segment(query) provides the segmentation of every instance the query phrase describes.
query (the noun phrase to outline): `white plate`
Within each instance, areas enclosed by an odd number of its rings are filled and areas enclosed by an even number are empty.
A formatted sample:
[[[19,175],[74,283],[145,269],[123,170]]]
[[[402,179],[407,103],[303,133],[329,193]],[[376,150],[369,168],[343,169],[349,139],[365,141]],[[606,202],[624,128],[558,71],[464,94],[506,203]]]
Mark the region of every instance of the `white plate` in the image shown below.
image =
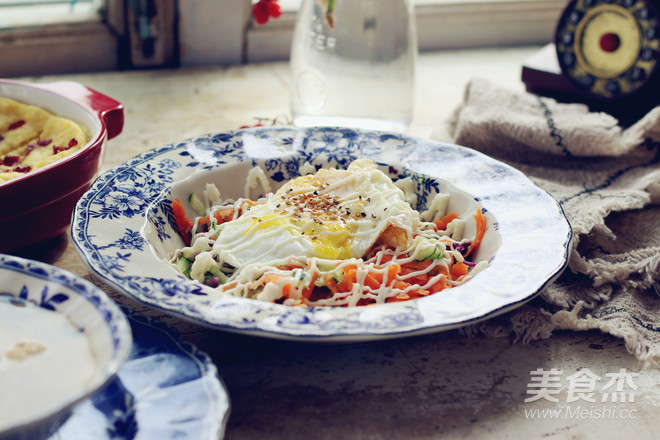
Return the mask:
[[[134,299],[214,328],[272,337],[314,340],[366,340],[419,334],[455,328],[505,312],[530,300],[565,268],[572,236],[571,228],[557,202],[520,172],[507,165],[467,148],[399,134],[341,128],[319,128],[267,127],[206,135],[148,151],[102,175],[78,203],[73,216],[72,236],[77,249],[92,271]],[[184,245],[173,228],[170,201],[173,197],[185,198],[192,191],[200,192],[206,182],[213,181],[219,186],[223,198],[244,196],[245,174],[255,165],[263,166],[274,187],[298,175],[298,168],[306,162],[319,166],[345,166],[358,157],[369,157],[394,178],[412,176],[418,180],[419,202],[423,205],[435,192],[449,192],[452,197],[452,209],[467,220],[466,235],[474,234],[474,222],[471,217],[478,204],[485,208],[488,226],[483,245],[475,256],[479,260],[490,260],[490,266],[464,285],[413,301],[354,308],[291,307],[229,296],[211,301],[207,295],[207,287],[186,279],[165,263],[172,251]]]

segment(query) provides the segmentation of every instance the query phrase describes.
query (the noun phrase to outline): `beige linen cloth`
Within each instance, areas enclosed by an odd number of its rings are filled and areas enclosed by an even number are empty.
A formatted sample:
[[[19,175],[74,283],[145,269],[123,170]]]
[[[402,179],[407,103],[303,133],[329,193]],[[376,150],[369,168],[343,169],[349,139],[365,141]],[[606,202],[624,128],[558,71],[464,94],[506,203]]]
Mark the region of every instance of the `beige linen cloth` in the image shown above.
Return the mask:
[[[623,129],[609,114],[590,112],[585,105],[559,103],[552,99],[528,93],[509,90],[483,79],[472,79],[467,86],[462,103],[445,124],[433,133],[433,138],[470,147],[516,167],[555,198],[561,205],[573,229],[574,235],[568,267],[558,280],[544,289],[533,301],[509,313],[466,328],[468,334],[482,333],[492,337],[512,335],[525,342],[550,337],[553,331],[599,329],[623,339],[629,351],[642,361],[660,366],[660,106],[654,109],[632,126]]]

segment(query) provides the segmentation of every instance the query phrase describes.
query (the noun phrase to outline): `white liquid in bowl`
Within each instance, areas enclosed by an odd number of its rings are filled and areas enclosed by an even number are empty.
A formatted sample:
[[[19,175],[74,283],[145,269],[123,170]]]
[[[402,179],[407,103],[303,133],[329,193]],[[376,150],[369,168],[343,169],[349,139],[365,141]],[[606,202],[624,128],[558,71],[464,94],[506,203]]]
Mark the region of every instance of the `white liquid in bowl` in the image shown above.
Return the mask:
[[[98,369],[97,361],[91,349],[90,342],[84,333],[78,330],[63,314],[42,308],[30,303],[23,303],[16,305],[0,299],[0,431],[10,426],[48,414],[85,391]]]

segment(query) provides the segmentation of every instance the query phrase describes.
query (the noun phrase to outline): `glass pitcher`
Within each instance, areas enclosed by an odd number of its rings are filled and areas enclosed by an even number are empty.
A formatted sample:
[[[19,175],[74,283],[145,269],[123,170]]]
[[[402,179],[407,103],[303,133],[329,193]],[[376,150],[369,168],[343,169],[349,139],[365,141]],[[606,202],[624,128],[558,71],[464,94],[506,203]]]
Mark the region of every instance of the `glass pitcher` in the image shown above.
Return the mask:
[[[294,124],[301,126],[331,125],[395,131],[404,131],[412,118],[415,89],[415,69],[417,54],[417,40],[413,8],[410,0],[303,0],[294,31],[291,55],[292,82],[291,105]]]

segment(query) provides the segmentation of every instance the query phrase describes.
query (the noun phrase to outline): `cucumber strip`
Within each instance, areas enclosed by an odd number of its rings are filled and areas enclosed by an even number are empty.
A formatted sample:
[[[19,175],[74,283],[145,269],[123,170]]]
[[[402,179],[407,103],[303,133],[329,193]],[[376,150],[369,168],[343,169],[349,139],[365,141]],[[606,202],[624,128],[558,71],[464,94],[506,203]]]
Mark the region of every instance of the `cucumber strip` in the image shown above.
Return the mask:
[[[194,194],[196,193],[191,193],[189,196],[188,201],[190,205],[196,213],[200,216],[204,216],[206,212],[206,209],[204,205],[200,199]]]
[[[176,264],[179,269],[182,273],[182,274],[188,278],[190,278],[190,273],[193,261],[189,259],[184,257],[180,257],[176,262]]]
[[[441,250],[439,246],[436,246],[434,251],[432,255],[429,258],[429,259],[434,260],[442,258],[444,256],[444,252]]]
[[[429,252],[425,253],[426,254],[421,254],[415,259],[416,261],[435,260],[441,258],[444,254],[442,250],[439,246],[435,245],[432,249],[429,246]]]

